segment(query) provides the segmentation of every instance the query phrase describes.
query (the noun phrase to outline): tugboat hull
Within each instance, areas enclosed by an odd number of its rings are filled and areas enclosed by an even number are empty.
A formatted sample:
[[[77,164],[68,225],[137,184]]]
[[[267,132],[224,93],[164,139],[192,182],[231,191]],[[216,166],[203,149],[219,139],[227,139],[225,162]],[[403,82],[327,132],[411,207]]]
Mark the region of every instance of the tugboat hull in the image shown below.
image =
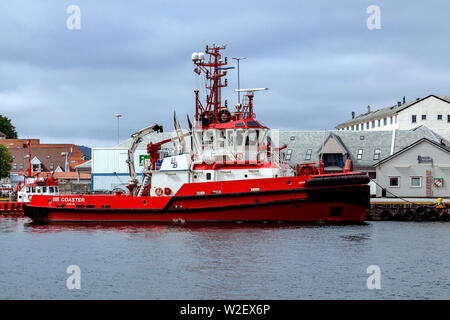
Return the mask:
[[[25,215],[29,217],[35,222],[161,222],[169,223],[178,222],[302,222],[306,223],[317,222],[341,222],[356,223],[364,221],[369,205],[369,187],[366,183],[357,185],[339,185],[263,190],[259,191],[199,194],[191,191],[188,187],[171,197],[132,197],[120,195],[89,195],[51,198],[42,196],[33,198],[32,204],[25,206]],[[364,180],[365,176],[359,176],[359,180]],[[331,180],[336,184],[336,179]],[[289,183],[293,184],[290,178]],[[64,206],[61,201],[65,202]]]

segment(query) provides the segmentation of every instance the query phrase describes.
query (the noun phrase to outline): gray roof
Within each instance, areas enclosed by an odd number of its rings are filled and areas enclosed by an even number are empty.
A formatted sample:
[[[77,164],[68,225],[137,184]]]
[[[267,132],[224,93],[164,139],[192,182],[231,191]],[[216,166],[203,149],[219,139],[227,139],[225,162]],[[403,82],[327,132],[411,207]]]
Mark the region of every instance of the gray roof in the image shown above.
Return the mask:
[[[405,151],[410,149],[419,144],[425,141],[430,143],[433,145],[442,149],[448,153],[450,153],[450,146],[446,145],[444,145],[435,141],[430,140],[426,138],[422,138],[400,150],[376,163],[376,167],[377,166],[397,156]]]
[[[422,101],[432,96],[450,103],[450,96],[440,96],[430,95],[420,99],[406,102],[400,106],[396,105],[383,108],[373,111],[365,113],[359,115],[354,118],[342,123],[338,124],[335,128],[345,127],[351,125],[372,120],[379,119],[394,115],[418,102]]]
[[[373,168],[375,163],[379,160],[373,160],[375,149],[381,149],[380,159],[390,156],[393,131],[365,131],[361,132],[353,131],[341,131],[335,130],[331,131],[290,131],[280,132],[280,145],[286,144],[288,149],[292,149],[291,159],[287,161],[292,165],[299,163],[312,162],[319,163],[319,152],[324,142],[331,133],[338,137],[349,153],[355,168]],[[395,136],[394,153],[422,138],[426,138],[437,143],[441,143],[441,138],[445,144],[450,145],[450,143],[425,126],[421,126],[414,129],[408,130],[395,130]],[[357,159],[358,149],[363,149],[363,155],[361,160]],[[312,149],[311,160],[306,160],[306,156],[308,149]],[[294,136],[294,140],[290,139]]]

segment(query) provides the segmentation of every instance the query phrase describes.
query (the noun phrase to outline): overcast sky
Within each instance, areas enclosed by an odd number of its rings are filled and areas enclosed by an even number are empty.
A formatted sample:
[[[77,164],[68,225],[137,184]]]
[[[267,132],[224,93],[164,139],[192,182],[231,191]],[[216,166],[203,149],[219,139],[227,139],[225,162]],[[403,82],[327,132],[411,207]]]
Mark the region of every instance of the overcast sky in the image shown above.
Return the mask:
[[[257,118],[271,128],[298,130],[314,130],[333,129],[335,125],[349,119],[351,111],[362,114],[370,104],[373,109],[393,105],[404,96],[409,100],[430,94],[450,95],[449,19],[450,3],[443,1],[360,1],[355,0],[325,1],[203,1],[47,0],[2,0],[0,6],[0,113],[12,119],[21,138],[38,138],[47,143],[61,142],[87,145],[91,147],[115,145],[117,132],[115,113],[123,114],[120,123],[120,139],[125,140],[131,133],[154,123],[162,124],[168,130],[173,128],[173,111],[176,110],[182,126],[186,128],[186,113],[193,114],[193,91],[200,88],[201,82],[193,72],[191,53],[204,50],[205,44],[228,44],[226,55],[233,66],[232,56],[248,57],[241,64],[241,87],[268,87],[269,91],[257,93],[255,100]],[[368,6],[373,4],[381,7],[381,30],[369,30],[366,25]],[[81,10],[81,30],[69,30],[66,25],[68,5],[78,5]],[[222,93],[232,106],[236,102],[237,72],[232,70],[228,75],[229,87]]]

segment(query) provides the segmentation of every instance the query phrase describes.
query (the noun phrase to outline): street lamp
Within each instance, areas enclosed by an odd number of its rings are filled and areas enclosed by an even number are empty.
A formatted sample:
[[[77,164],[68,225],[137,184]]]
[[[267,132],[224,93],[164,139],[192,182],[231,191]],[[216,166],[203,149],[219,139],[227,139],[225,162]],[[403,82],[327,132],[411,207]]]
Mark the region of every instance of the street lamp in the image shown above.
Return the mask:
[[[122,118],[122,115],[120,114],[116,114],[114,115],[117,119],[117,144],[119,144],[119,120],[121,116]]]
[[[239,64],[240,60],[243,60],[247,58],[245,57],[233,57],[232,59],[236,60],[237,62],[238,78],[238,90],[240,89],[240,81]],[[238,103],[240,104],[240,91],[238,91]]]

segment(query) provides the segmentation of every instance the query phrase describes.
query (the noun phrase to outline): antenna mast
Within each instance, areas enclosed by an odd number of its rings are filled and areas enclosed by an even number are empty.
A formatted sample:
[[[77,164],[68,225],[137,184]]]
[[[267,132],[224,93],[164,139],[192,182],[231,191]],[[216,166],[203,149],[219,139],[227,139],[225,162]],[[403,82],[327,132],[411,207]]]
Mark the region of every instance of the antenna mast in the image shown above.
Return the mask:
[[[193,71],[199,75],[203,73],[207,80],[206,88],[208,92],[206,100],[206,106],[203,106],[199,100],[198,96],[198,92],[196,92],[196,111],[195,120],[200,121],[205,125],[217,122],[217,117],[220,110],[227,109],[227,102],[222,106],[221,95],[221,88],[228,85],[226,78],[222,83],[222,78],[227,75],[227,69],[232,69],[235,67],[225,67],[227,64],[227,57],[223,62],[220,51],[225,49],[226,45],[219,46],[213,45],[212,47],[206,46],[205,53],[202,52],[198,53],[194,52],[192,55],[192,59],[196,67]],[[205,54],[209,55],[206,61],[205,59]]]

